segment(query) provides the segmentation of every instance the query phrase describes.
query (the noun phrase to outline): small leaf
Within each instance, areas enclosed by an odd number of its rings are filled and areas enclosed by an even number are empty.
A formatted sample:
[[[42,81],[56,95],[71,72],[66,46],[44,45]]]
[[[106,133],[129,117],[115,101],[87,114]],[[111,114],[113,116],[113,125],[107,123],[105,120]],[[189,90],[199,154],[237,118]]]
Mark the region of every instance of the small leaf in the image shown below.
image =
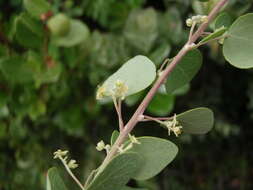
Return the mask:
[[[171,93],[178,88],[179,88],[190,82],[197,73],[199,70],[202,64],[202,56],[199,50],[195,49],[187,53],[181,61],[174,69],[168,78],[166,84],[166,88],[168,93]]]
[[[77,45],[85,41],[89,36],[89,30],[85,23],[80,22],[82,21],[72,19],[70,25],[70,29],[68,33],[66,35],[62,36],[53,36],[53,41],[55,44],[56,45],[65,47],[69,47]]]
[[[50,4],[45,0],[24,0],[23,3],[24,1],[24,5],[25,9],[29,12],[28,13],[35,17],[39,19],[41,15],[49,11],[50,9]]]
[[[228,28],[230,27],[232,23],[232,19],[230,15],[228,13],[224,12],[225,13],[221,13],[215,20],[214,26],[216,30],[217,29],[218,29],[222,27]]]
[[[155,51],[151,53],[150,58],[156,65],[162,64],[161,63],[168,57],[171,50],[171,46],[166,43],[164,43],[160,45],[159,43],[159,47],[156,49],[155,50]]]
[[[18,42],[22,45],[26,47],[37,48],[42,46],[44,36],[43,31],[44,31],[42,23],[39,22],[31,17],[27,14],[26,13],[22,13],[21,15],[16,18],[15,23],[15,35]]]
[[[50,190],[67,190],[67,188],[65,184],[64,183],[64,182],[59,174],[59,173],[56,167],[55,167],[48,169],[47,178],[47,188],[45,189]]]
[[[203,43],[208,42],[208,41],[219,37],[223,35],[227,30],[227,28],[223,27],[220,28],[216,30],[212,33],[207,36],[200,41],[199,43]]]
[[[170,94],[167,94],[157,93],[152,100],[149,105],[147,109],[150,113],[160,116],[164,116],[169,114],[172,110],[174,106],[174,96]]]
[[[177,146],[173,143],[167,140],[159,138],[153,137],[141,137],[136,139],[142,144],[134,144],[130,151],[138,153],[141,157],[140,167],[133,177],[134,179],[139,180],[145,180],[150,178],[156,175],[170,163],[174,159],[177,154],[178,150]]]
[[[245,69],[252,68],[253,66],[253,55],[252,51],[253,47],[253,13],[251,13],[240,17],[235,21],[229,29],[228,32],[228,37],[225,39],[223,49],[223,53],[224,55],[226,60],[232,65],[238,68]]]
[[[111,137],[111,145],[113,145],[117,139],[120,133],[118,132],[120,131],[114,130]]]
[[[119,189],[123,188],[130,179],[135,174],[139,167],[140,163],[140,156],[135,153],[125,153],[117,156],[111,161],[101,173],[96,176],[93,182],[88,186],[87,190],[102,190]]]
[[[119,80],[125,83],[125,84],[128,88],[126,95],[127,96],[134,94],[148,87],[154,80],[156,76],[156,70],[155,66],[151,60],[144,56],[140,55],[138,55],[128,61],[117,71],[106,80],[103,85],[105,87],[106,91],[110,92],[113,91],[115,83]]]
[[[214,116],[212,110],[202,107],[204,108],[198,108],[187,111],[178,115],[177,116],[177,121],[178,119],[180,125],[184,128],[182,128],[183,133],[198,134],[204,134],[210,131],[213,126],[214,120]]]

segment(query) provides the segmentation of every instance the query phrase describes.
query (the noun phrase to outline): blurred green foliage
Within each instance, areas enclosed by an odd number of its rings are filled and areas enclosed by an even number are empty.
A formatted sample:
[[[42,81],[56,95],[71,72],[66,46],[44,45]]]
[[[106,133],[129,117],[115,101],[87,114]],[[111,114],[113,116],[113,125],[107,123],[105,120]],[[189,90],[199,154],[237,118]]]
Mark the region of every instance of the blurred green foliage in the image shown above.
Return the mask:
[[[81,167],[76,170],[83,180],[91,170],[97,167],[103,156],[95,151],[95,144],[102,139],[109,142],[110,135],[117,125],[112,105],[99,105],[95,99],[95,90],[100,83],[130,58],[139,54],[146,55],[159,66],[164,59],[173,56],[186,40],[188,31],[184,23],[185,19],[193,14],[206,14],[217,0],[211,0],[207,3],[203,3],[196,0],[119,0],[49,0],[54,12],[63,12],[73,19],[79,19],[89,27],[90,35],[82,43],[71,47],[58,47],[48,39],[48,33],[44,31],[42,22],[27,15],[21,0],[0,1],[0,147],[0,190],[45,189],[45,173],[48,168],[57,163],[52,160],[52,152],[58,148],[69,149],[74,159],[78,160]],[[174,112],[179,113],[187,109],[202,106],[208,106],[215,110],[216,122],[215,129],[208,136],[192,137],[186,134],[180,138],[177,143],[182,150],[176,160],[172,165],[156,178],[146,183],[140,182],[131,185],[150,188],[150,190],[163,189],[206,189],[251,189],[253,184],[249,179],[252,174],[252,155],[250,151],[253,146],[249,140],[253,137],[251,126],[253,117],[253,75],[252,70],[244,71],[233,68],[226,63],[221,55],[219,45],[215,43],[206,48],[202,49],[205,54],[203,67],[191,85],[187,85],[169,95],[164,95],[162,89],[150,106],[148,110],[150,114],[167,115]],[[244,13],[251,11],[253,2],[249,0],[231,0],[226,9],[232,20]],[[145,92],[141,92],[128,98],[124,107],[124,119],[128,119]],[[146,123],[148,126],[136,128],[136,134],[148,135],[149,134],[166,137],[166,131]]]

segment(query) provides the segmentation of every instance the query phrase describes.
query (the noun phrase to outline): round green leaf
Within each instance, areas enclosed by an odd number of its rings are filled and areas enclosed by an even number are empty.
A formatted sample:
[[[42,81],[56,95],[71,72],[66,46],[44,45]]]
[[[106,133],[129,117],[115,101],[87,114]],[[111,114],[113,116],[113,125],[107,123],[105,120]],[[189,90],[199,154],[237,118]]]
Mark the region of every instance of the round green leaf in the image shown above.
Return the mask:
[[[64,36],[53,36],[53,41],[56,45],[60,46],[69,47],[77,45],[81,43],[86,40],[89,36],[89,30],[85,23],[80,22],[82,21],[74,20],[72,19],[71,21],[70,28],[69,32]]]
[[[134,153],[125,153],[117,156],[110,162],[102,172],[98,174],[88,187],[87,190],[102,190],[119,189],[123,188],[130,179],[136,172],[139,168],[140,164],[140,157],[138,154]]]
[[[39,22],[28,15],[29,14],[24,13],[22,14],[16,18],[15,23],[15,36],[18,42],[22,45],[26,47],[37,48],[42,46],[43,40],[44,35],[43,32],[44,31],[42,23]]]
[[[253,13],[251,13],[240,17],[234,22],[228,31],[228,37],[225,39],[223,49],[223,53],[225,57],[225,58],[229,63],[238,68],[244,69],[251,68],[253,67],[253,55],[252,51],[253,47]]]
[[[214,116],[212,110],[202,107],[203,108],[198,108],[187,111],[178,115],[177,116],[177,121],[178,119],[180,125],[184,128],[182,128],[183,133],[198,134],[204,134],[210,131],[213,126],[214,120]]]
[[[46,188],[47,186],[46,190],[67,190],[67,188],[58,172],[57,168],[53,167],[48,170],[47,177],[47,183]]]
[[[41,15],[49,11],[50,9],[50,4],[45,0],[25,0],[23,1],[25,9],[29,12],[28,13],[35,17],[39,19]]]
[[[140,55],[139,55],[129,60],[117,71],[106,80],[103,85],[105,87],[106,91],[110,92],[113,91],[116,82],[119,80],[125,83],[125,84],[128,88],[126,95],[127,96],[134,94],[148,87],[154,80],[156,76],[156,70],[155,66],[151,60],[144,56]]]
[[[159,138],[153,137],[141,137],[137,140],[142,144],[134,144],[133,146],[130,150],[131,152],[135,152],[141,155],[141,161],[139,170],[137,171],[133,177],[134,179],[141,180],[145,180],[151,178],[156,175],[170,163],[174,159],[177,154],[178,150],[177,146],[173,143],[167,140]]]
[[[214,26],[216,30],[217,29],[218,29],[222,27],[229,28],[232,23],[232,19],[230,15],[228,13],[224,12],[225,13],[221,13],[215,20]]]
[[[171,73],[166,82],[166,88],[168,93],[171,93],[178,88],[179,88],[190,82],[197,73],[199,70],[202,64],[202,56],[199,50],[195,49],[187,53],[181,61],[174,69]]]
[[[157,93],[152,100],[149,105],[147,109],[150,113],[160,116],[165,116],[169,114],[172,110],[174,106],[174,96],[170,94]]]

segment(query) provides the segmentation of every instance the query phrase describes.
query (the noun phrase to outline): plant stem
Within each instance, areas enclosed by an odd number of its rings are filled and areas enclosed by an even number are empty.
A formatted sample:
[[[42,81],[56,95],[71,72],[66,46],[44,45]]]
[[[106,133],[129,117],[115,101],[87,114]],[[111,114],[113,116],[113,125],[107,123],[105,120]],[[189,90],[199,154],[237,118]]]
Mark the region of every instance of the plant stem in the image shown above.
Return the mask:
[[[123,122],[121,109],[123,108],[121,108],[122,102],[121,100],[116,101],[118,100],[115,98],[113,98],[113,100],[114,106],[118,116],[119,126],[119,130],[122,131],[124,127],[124,123]]]
[[[221,9],[229,0],[220,0],[213,9],[210,13],[207,18],[207,22],[204,23],[200,25],[196,32],[192,35],[188,41],[173,59],[172,61],[166,68],[162,73],[161,75],[154,84],[153,86],[147,94],[131,118],[125,126],[123,130],[112,147],[110,152],[106,157],[101,165],[98,173],[100,173],[117,153],[118,147],[123,143],[135,126],[140,120],[141,115],[142,117],[145,110],[161,85],[162,85],[169,75],[184,56],[185,54],[193,48],[194,44],[194,43],[203,33],[208,26],[209,24],[219,12]]]
[[[164,121],[171,120],[174,118],[172,117],[153,117],[145,115],[144,114],[144,119],[143,119],[139,121],[157,121],[155,120]]]

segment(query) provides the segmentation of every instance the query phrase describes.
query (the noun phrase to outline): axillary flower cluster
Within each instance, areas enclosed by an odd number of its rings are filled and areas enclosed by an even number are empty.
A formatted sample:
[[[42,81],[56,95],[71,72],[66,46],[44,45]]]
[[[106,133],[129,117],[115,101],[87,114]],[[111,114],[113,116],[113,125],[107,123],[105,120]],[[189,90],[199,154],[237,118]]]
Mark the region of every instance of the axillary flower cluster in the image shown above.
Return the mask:
[[[125,99],[128,90],[128,86],[125,84],[126,83],[120,80],[117,80],[114,85],[112,89],[113,90],[108,90],[105,85],[99,86],[96,95],[96,99],[99,100],[104,99],[102,98],[110,97],[123,100]]]
[[[186,25],[189,27],[190,27],[194,24],[200,24],[208,21],[208,17],[205,15],[195,15],[197,16],[192,16],[192,17],[187,19],[186,21]]]
[[[172,121],[170,120],[162,122],[162,126],[163,124],[168,130],[168,134],[170,137],[171,130],[175,135],[177,138],[182,132],[182,128],[183,128],[179,123],[176,118],[176,113],[173,117],[173,120]]]
[[[126,151],[131,149],[133,146],[133,144],[141,144],[135,136],[129,134],[129,139],[130,143],[126,145],[122,144],[122,145],[118,147],[118,151],[120,154],[126,152]],[[102,140],[98,142],[96,148],[99,152],[100,151],[106,150],[107,155],[108,154],[111,148],[112,147],[108,144],[105,144],[103,140]]]
[[[68,167],[70,169],[74,169],[78,167],[78,163],[77,165],[76,160],[71,159],[69,162],[67,161],[68,157],[68,155],[67,157],[68,152],[67,150],[63,151],[59,149],[58,150],[54,152],[54,159],[60,159],[64,165]]]

